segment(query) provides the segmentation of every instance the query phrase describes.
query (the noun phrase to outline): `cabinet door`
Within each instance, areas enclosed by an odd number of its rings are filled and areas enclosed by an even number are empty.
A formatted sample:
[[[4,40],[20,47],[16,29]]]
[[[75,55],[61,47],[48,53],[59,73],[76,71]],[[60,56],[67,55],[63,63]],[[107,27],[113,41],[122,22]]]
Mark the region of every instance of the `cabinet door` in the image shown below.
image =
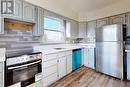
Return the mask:
[[[95,62],[94,53],[94,49],[93,48],[89,48],[89,59],[88,57],[89,62],[89,64],[88,62],[89,67],[94,69],[95,67]]]
[[[23,4],[22,0],[14,0],[14,17],[16,18],[20,18],[21,20],[22,16],[22,4]]]
[[[68,55],[67,58],[67,74],[71,73],[72,71],[72,55]]]
[[[26,21],[31,22],[35,22],[35,10],[36,10],[34,5],[33,5],[29,3],[24,1],[23,4],[23,19]]]
[[[0,62],[0,83],[1,87],[4,87],[4,62]]]
[[[96,21],[91,21],[87,23],[87,36],[88,38],[92,38],[95,37],[95,33],[96,25]]]
[[[78,31],[79,33],[78,28],[78,22],[73,20],[71,20],[70,25],[70,37],[73,38],[78,38]]]
[[[35,15],[36,13],[36,22],[33,28],[33,35],[35,36],[39,36],[43,35],[44,23],[44,12],[42,8],[38,7],[36,9]]]
[[[109,24],[109,19],[108,18],[105,18],[97,20],[97,25],[96,23],[97,28],[99,28],[105,25]]]
[[[66,57],[61,57],[63,58],[59,58],[58,63],[58,74],[59,78],[61,78],[67,74],[67,70],[66,72],[67,68],[66,64],[67,66],[66,61]]]
[[[127,16],[127,23],[128,27],[127,32],[127,36],[130,36],[130,13],[128,13]]]
[[[87,22],[80,22],[79,25],[79,38],[85,38],[87,35]]]
[[[57,79],[57,73],[54,73],[49,76],[45,78],[43,78],[43,86],[41,87],[47,87],[56,81],[57,81],[58,77]]]
[[[4,19],[0,14],[0,34],[4,34]]]
[[[126,14],[120,14],[122,15],[113,16],[109,18],[110,22],[110,24],[120,23],[125,24],[126,24]]]
[[[84,64],[87,68],[89,65],[89,49],[84,49]]]
[[[13,0],[13,13],[11,14],[4,14],[5,19],[6,18],[9,18],[19,20],[20,19],[21,21],[22,17],[22,7],[23,1],[21,0]]]

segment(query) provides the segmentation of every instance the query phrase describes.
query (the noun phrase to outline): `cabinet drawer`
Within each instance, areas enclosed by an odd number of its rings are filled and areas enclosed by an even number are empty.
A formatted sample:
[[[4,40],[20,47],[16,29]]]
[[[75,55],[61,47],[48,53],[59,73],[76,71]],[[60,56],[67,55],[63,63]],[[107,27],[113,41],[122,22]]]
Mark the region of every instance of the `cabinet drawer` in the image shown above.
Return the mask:
[[[57,65],[54,66],[46,68],[43,69],[43,77],[46,77],[54,73],[57,73]]]
[[[57,60],[51,60],[49,61],[44,61],[43,63],[43,67],[46,68],[57,64]]]
[[[3,72],[3,63],[0,63],[0,73]]]
[[[57,80],[57,73],[55,73],[45,78],[43,78],[43,87],[47,87],[48,86]]]
[[[62,52],[58,54],[58,57],[62,57],[66,56],[66,52]]]
[[[72,55],[72,51],[68,51],[67,50],[66,55]]]
[[[46,61],[55,59],[59,56],[56,54],[51,54],[43,56],[43,61]]]

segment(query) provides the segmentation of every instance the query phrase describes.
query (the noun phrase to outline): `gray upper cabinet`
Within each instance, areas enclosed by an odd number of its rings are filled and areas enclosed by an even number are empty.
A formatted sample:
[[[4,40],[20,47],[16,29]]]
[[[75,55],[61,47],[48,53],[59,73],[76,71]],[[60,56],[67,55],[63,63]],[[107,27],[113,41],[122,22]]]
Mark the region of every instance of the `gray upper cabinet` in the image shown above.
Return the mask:
[[[35,22],[35,16],[36,6],[25,1],[23,1],[23,20],[24,20],[28,22]]]
[[[13,14],[4,14],[5,19],[6,18],[9,18],[19,20],[17,19],[22,19],[22,8],[23,0],[14,0],[13,3]]]
[[[96,28],[99,28],[105,25],[109,24],[109,18],[101,18],[103,19],[98,19],[97,22],[96,26],[98,27]]]
[[[110,24],[120,23],[125,24],[126,24],[126,14],[123,14],[119,15],[113,16],[109,18],[110,22]]]
[[[87,22],[79,22],[79,38],[85,38],[87,35]]]
[[[91,21],[87,22],[87,37],[90,38],[95,38],[95,33],[96,25],[96,21]]]
[[[4,19],[2,14],[1,13],[1,8],[0,11],[0,34],[4,34]],[[1,7],[1,3],[0,1],[0,5]]]
[[[44,12],[43,8],[38,7],[37,6],[36,10],[35,14],[36,12],[36,16],[37,20],[36,18],[36,23],[34,24],[33,31],[33,35],[35,36],[39,36],[43,35],[44,25]]]
[[[69,27],[71,28],[67,30],[70,35],[67,35],[67,37],[72,38],[78,38],[78,30],[79,26],[78,28],[78,22],[73,20],[71,20],[70,23]]]
[[[0,14],[0,34],[4,34],[4,19]]]
[[[130,36],[130,13],[127,13],[127,23],[128,27],[127,32],[127,36]]]

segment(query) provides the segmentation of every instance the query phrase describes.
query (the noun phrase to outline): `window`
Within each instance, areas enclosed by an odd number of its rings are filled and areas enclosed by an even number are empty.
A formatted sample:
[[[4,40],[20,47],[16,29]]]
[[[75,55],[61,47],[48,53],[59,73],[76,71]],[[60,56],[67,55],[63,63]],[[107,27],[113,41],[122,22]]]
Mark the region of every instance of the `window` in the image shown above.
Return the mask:
[[[64,40],[65,36],[64,31],[65,33],[64,25],[64,21],[62,20],[49,17],[44,17],[44,31],[45,37],[47,42],[51,42],[55,43],[56,42],[57,43],[66,41],[65,40],[65,38]]]

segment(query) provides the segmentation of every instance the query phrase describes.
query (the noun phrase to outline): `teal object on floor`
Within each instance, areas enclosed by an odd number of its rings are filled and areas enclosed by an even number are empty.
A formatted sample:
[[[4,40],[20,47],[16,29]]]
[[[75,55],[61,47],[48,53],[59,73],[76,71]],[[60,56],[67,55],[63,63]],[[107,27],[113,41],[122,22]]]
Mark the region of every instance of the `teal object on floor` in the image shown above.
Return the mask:
[[[73,50],[72,63],[72,70],[75,70],[79,68],[80,66],[81,68],[82,62],[82,50],[80,49],[75,49],[77,50]]]

